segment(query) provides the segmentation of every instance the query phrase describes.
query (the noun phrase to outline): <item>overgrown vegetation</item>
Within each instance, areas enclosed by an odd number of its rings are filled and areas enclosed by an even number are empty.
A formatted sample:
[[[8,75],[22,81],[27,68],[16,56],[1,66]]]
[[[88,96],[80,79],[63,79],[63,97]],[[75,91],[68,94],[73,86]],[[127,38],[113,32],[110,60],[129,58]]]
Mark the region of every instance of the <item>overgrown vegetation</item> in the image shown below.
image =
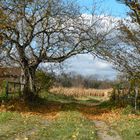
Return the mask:
[[[110,101],[115,103],[117,105],[123,107],[127,107],[125,106],[129,105],[133,107],[135,111],[140,109],[140,97],[139,93],[140,89],[139,78],[133,78],[131,79],[125,78],[125,80],[119,80],[117,84],[114,85],[112,93],[110,97]]]
[[[36,72],[36,77],[35,75],[36,79],[35,80],[37,93],[45,91],[47,92],[53,85],[54,83],[54,78],[52,74],[44,72],[45,71],[39,70],[37,71]]]

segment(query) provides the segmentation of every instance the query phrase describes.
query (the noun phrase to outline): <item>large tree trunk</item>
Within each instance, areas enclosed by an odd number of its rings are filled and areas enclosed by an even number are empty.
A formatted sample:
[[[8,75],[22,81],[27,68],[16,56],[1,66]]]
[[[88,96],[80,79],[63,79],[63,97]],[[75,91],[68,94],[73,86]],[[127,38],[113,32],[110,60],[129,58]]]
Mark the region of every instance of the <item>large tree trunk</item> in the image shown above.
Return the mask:
[[[22,94],[24,99],[28,100],[32,100],[36,95],[36,90],[35,81],[35,77],[36,67],[29,67],[27,66],[23,68],[22,71],[22,79],[21,80],[24,85],[22,85]]]

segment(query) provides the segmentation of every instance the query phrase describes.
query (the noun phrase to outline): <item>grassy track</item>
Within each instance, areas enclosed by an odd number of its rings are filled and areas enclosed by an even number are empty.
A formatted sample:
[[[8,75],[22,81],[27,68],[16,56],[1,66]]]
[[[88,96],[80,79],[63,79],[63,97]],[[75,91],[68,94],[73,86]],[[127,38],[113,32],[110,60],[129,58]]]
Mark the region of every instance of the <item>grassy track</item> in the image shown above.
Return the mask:
[[[50,122],[47,121],[38,117],[26,117],[19,115],[21,114],[10,112],[1,112],[0,115],[0,140],[10,140],[14,139],[19,140],[28,140],[32,139],[37,140],[63,140],[77,140],[75,139],[82,140],[96,140],[96,134],[94,126],[94,124],[87,120],[88,119],[83,118],[81,114],[75,111],[61,111],[59,115],[58,119],[54,121]]]
[[[12,111],[4,112],[0,112],[0,140],[47,140],[96,140],[97,138],[94,123],[85,118],[77,109],[81,104],[78,103],[81,102],[70,97],[65,98],[64,96],[49,95],[49,96],[45,102],[49,102],[53,101],[51,104],[56,103],[61,106],[61,108],[58,112],[55,105],[53,109],[52,105],[44,104],[43,106],[37,107],[41,110],[39,110],[36,108],[31,108],[31,111],[33,111],[33,114],[38,114],[38,112],[42,112],[41,116],[43,116],[43,112],[47,117],[48,114],[54,116],[52,115],[58,113],[57,118],[50,120],[47,119],[37,115],[28,115],[28,110],[27,114],[21,115],[22,111],[20,109],[19,113],[17,112],[10,112]],[[12,105],[12,109],[16,110],[16,106],[15,109]],[[46,110],[45,111],[45,107],[46,105]],[[50,109],[47,113],[47,110]],[[34,111],[39,111],[37,112]]]
[[[81,97],[75,98],[72,96],[59,95],[53,94],[47,94],[47,96],[43,96],[44,98],[40,100],[44,103],[26,109],[26,107],[22,109],[16,108],[20,106],[18,105],[13,106],[9,105],[10,109],[14,110],[14,112],[9,111],[5,112],[0,112],[0,140],[58,140],[98,140],[94,124],[92,120],[100,120],[107,123],[110,128],[117,130],[121,137],[125,140],[140,140],[140,115],[129,114],[129,109],[124,111],[128,113],[128,114],[123,114],[124,109],[114,107],[113,104],[108,103],[108,102],[100,104],[100,106],[94,106],[99,103],[100,103],[100,99],[89,96],[87,97]],[[1,105],[0,110],[3,110]],[[27,114],[31,112],[32,115]],[[24,114],[25,115],[21,115],[21,113]]]
[[[82,117],[81,114],[75,111],[67,111],[65,112],[60,112],[59,119],[55,121],[47,127],[41,130],[40,131],[38,136],[42,138],[42,140],[46,140],[45,138],[47,138],[47,140],[92,140],[96,140],[96,134],[94,126],[95,125],[91,122]]]

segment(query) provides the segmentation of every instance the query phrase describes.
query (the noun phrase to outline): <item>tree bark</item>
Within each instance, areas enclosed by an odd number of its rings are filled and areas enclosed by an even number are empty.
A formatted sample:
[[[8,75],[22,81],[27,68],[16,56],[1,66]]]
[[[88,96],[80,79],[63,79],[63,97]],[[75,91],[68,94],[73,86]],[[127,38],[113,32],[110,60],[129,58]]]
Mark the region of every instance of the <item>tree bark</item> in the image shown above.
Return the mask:
[[[36,91],[35,78],[36,67],[29,67],[27,66],[23,68],[22,71],[22,79],[21,80],[24,85],[22,87],[22,94],[24,99],[28,100],[32,100],[36,95]]]

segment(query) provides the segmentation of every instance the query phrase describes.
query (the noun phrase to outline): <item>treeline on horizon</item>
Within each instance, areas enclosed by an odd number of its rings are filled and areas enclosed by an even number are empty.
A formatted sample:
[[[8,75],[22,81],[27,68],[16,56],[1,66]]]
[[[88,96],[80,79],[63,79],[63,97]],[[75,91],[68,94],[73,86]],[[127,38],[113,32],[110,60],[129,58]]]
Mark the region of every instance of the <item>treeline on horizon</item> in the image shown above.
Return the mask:
[[[53,86],[58,87],[65,87],[69,88],[73,87],[86,88],[103,89],[108,89],[113,87],[117,82],[117,80],[116,79],[112,80],[106,79],[105,78],[101,79],[98,75],[90,75],[84,76],[80,74],[74,73],[64,73],[58,74],[52,73],[48,73],[46,74],[52,78],[49,79],[53,79]]]

